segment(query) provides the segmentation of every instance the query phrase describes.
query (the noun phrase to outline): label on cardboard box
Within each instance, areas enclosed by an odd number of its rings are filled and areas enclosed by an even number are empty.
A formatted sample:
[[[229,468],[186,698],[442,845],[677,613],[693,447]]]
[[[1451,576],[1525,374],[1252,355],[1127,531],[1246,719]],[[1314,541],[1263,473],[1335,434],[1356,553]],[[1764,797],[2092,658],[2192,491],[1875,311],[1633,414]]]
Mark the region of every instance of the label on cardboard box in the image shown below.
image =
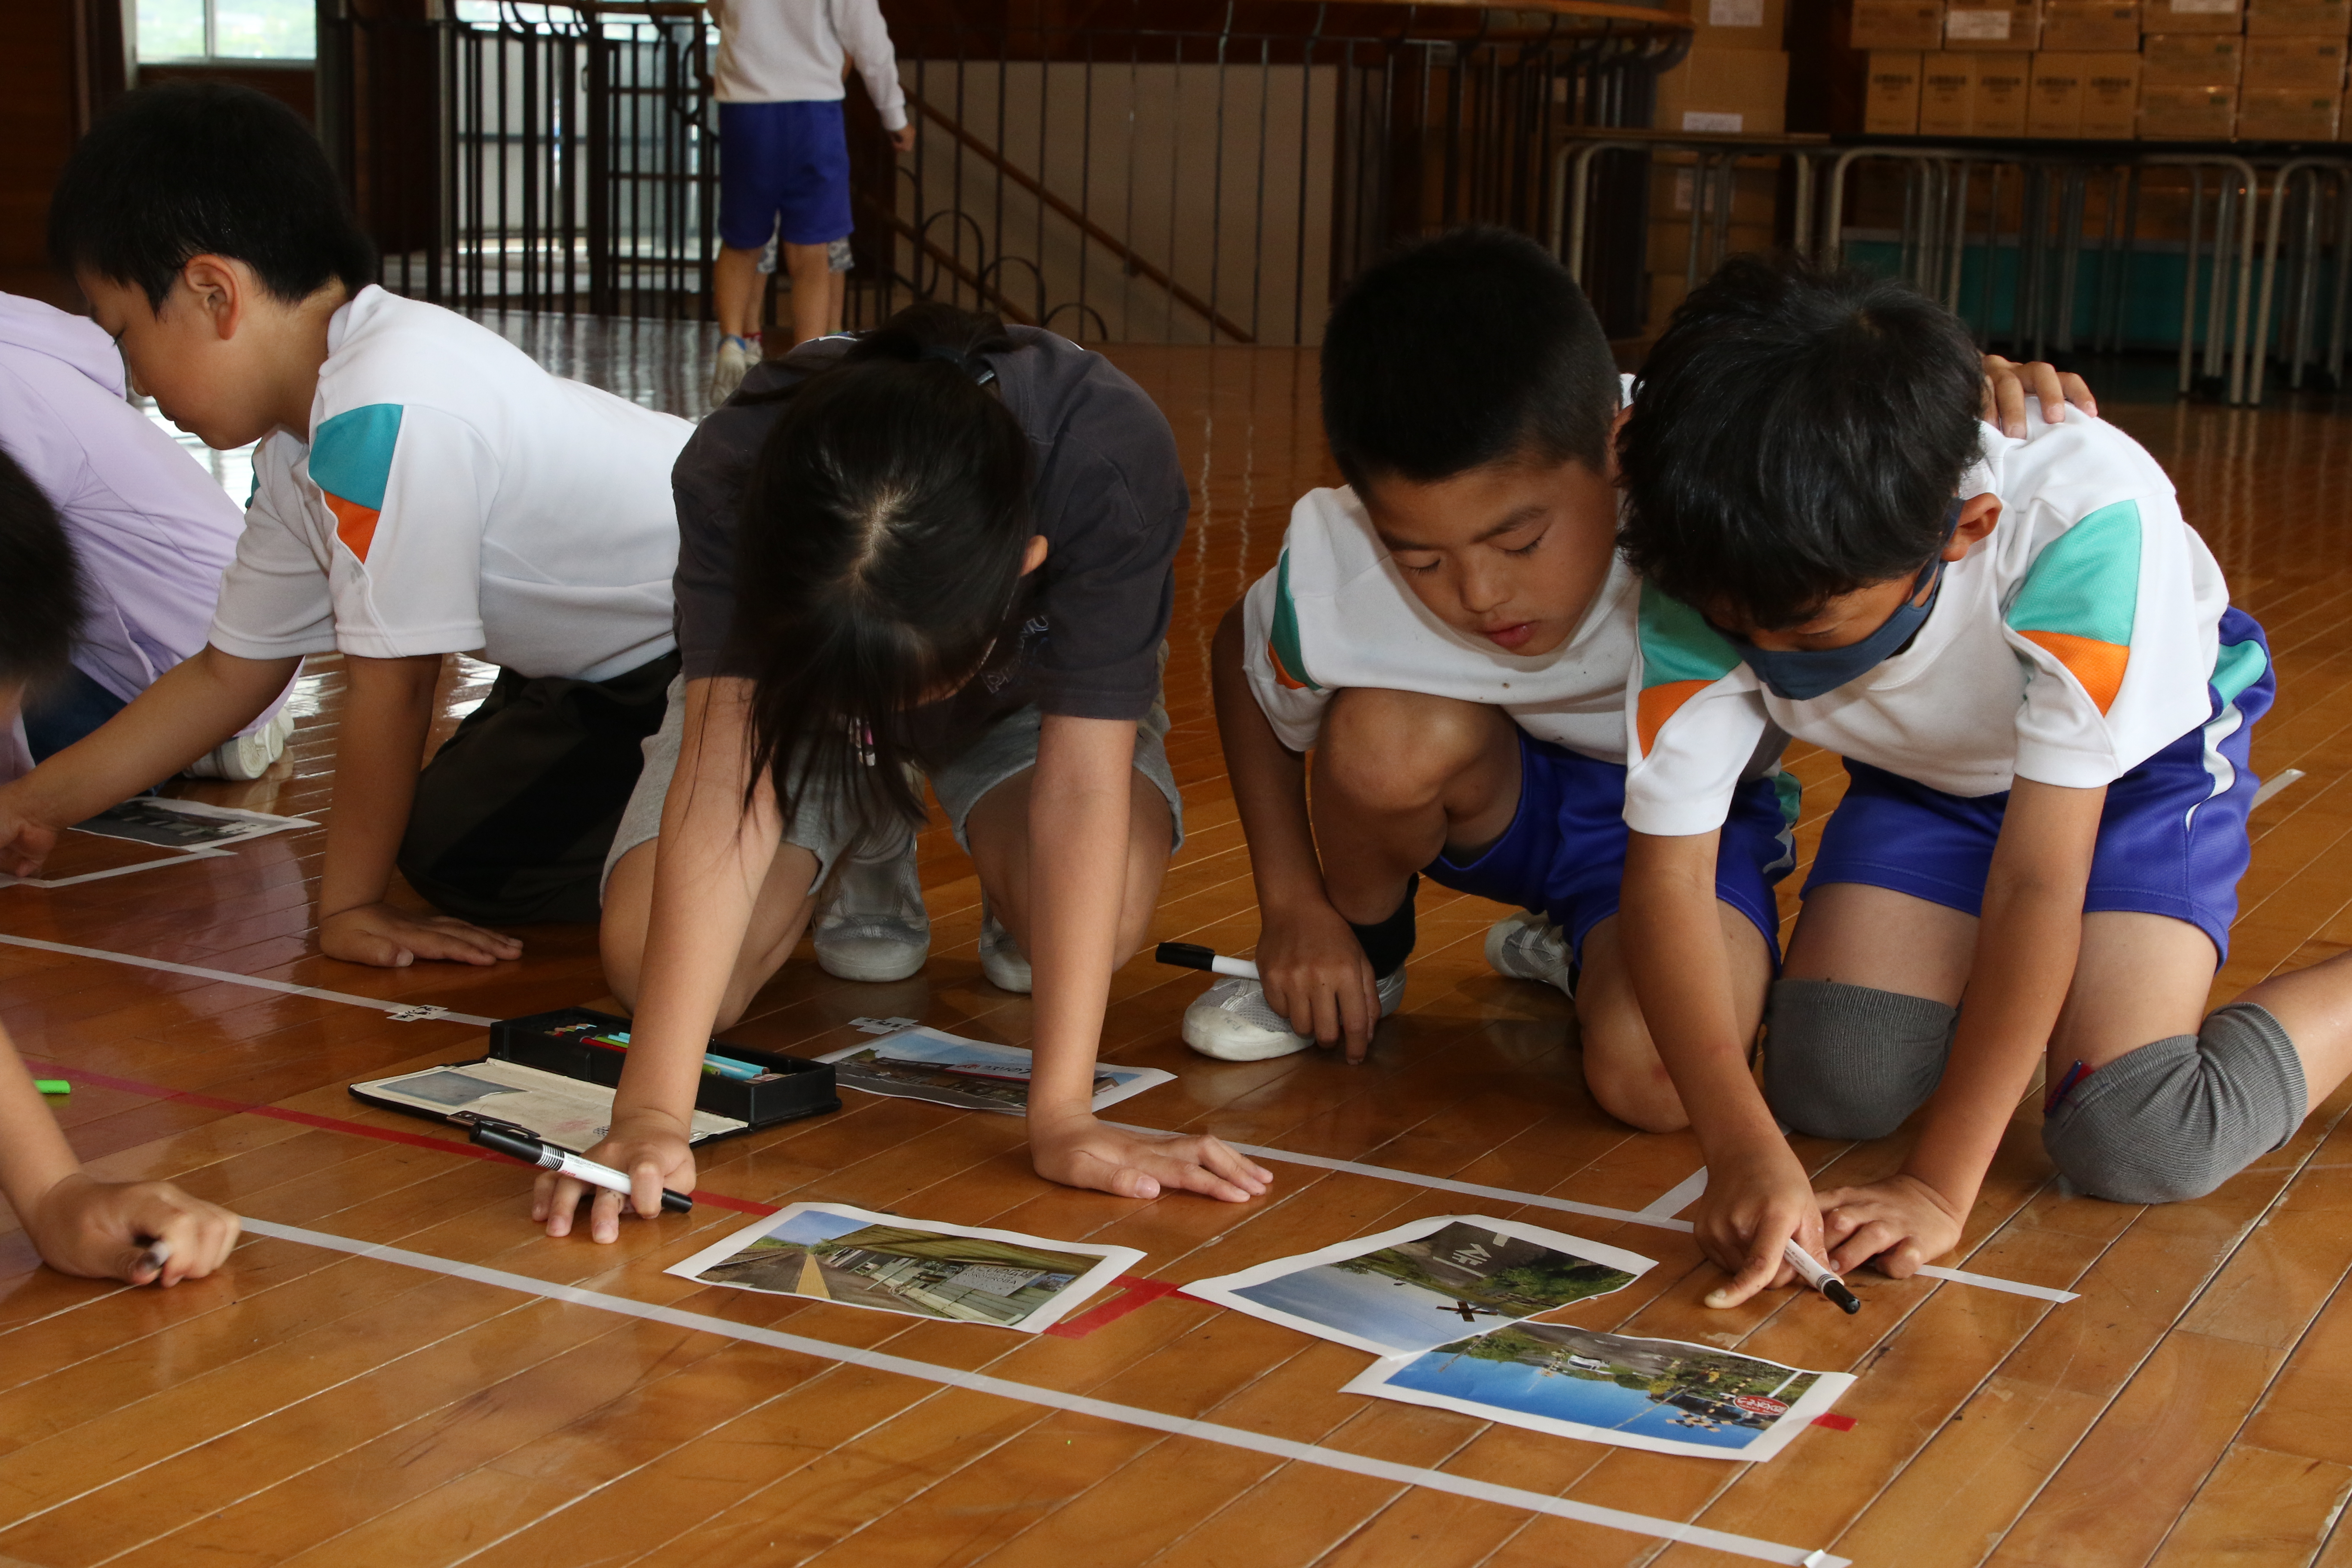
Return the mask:
[[[2196,87],[2238,82],[2242,73],[2243,39],[2235,35],[2199,34],[2152,35],[2145,38],[2142,54],[2144,84]]]
[[[2324,89],[2339,91],[2343,83],[2347,39],[2330,37],[2310,37],[2256,36],[2244,41],[2242,79],[2245,89]]]
[[[2052,0],[2045,5],[2041,45],[2045,49],[2064,52],[2138,52],[2140,46],[2140,14],[2137,0]]]
[[[1927,54],[1922,60],[1919,132],[1922,135],[1939,136],[1969,135],[1973,132],[1972,101],[1977,78],[1976,57],[1966,54],[1937,52]]]
[[[1854,0],[1849,42],[1854,49],[1929,49],[1941,47],[1945,16],[1942,0]]]
[[[2235,133],[2242,140],[2302,141],[2332,140],[2336,132],[2339,97],[2332,89],[2290,88],[2248,88],[2240,96]]]
[[[2245,28],[2249,36],[2344,37],[2352,30],[2352,0],[2249,0]]]
[[[1765,7],[1762,0],[1709,0],[1706,24],[1711,27],[1760,28],[1764,24]]]
[[[2008,7],[1994,9],[1968,9],[1955,8],[1948,13],[1947,20],[1947,37],[1954,43],[1969,42],[2006,41],[2011,37],[2011,12]]]
[[[2239,0],[2166,0],[2166,7],[2175,15],[2232,15],[2239,9]]]
[[[1681,130],[1691,132],[1738,134],[1743,131],[1744,117],[1741,113],[1701,110],[1685,110],[1682,116]]]
[[[2147,140],[2226,140],[2234,131],[2238,95],[2235,87],[2216,85],[2199,87],[2144,83],[2141,90],[2138,123],[2139,136]]]
[[[2022,136],[2026,131],[2028,104],[2028,73],[2023,57],[1982,56],[1977,58],[1978,70],[1971,113],[1973,134],[1983,136]]]

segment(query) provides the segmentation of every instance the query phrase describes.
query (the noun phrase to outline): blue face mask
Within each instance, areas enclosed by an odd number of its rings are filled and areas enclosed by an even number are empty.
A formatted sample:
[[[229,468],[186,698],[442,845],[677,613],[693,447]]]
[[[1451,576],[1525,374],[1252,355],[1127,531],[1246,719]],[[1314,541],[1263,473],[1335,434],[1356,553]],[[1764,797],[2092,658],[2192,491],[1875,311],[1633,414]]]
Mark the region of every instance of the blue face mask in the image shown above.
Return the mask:
[[[1915,577],[1911,592],[1879,627],[1859,642],[1834,649],[1784,651],[1762,649],[1727,632],[1722,633],[1769,691],[1786,700],[1800,701],[1819,698],[1864,675],[1907,645],[1934,610],[1945,563],[1940,552],[1957,531],[1961,503],[1954,500],[1944,541],[1937,555]]]

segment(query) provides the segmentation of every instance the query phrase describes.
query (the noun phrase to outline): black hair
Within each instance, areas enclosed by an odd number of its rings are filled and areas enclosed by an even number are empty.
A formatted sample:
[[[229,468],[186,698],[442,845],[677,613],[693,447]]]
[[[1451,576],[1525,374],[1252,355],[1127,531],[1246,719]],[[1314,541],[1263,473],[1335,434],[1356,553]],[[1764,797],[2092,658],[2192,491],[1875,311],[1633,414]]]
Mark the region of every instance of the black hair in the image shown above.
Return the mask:
[[[1916,572],[1941,549],[1957,486],[1979,452],[1981,359],[1963,323],[1902,282],[1850,270],[1822,268],[1792,257],[1734,257],[1677,308],[1643,369],[1618,453],[1625,500],[1620,543],[1628,564],[1664,593],[1705,611],[1743,614],[1750,626],[1775,629],[1805,621],[1831,597]]]
[[[62,672],[84,617],[85,594],[71,543],[50,500],[5,450],[0,450],[0,584],[7,584],[5,613],[0,613],[0,687],[36,685]]]
[[[1329,314],[1320,354],[1320,391],[1326,437],[1341,473],[1359,491],[1385,475],[1424,484],[1520,456],[1552,464],[1573,459],[1605,471],[1620,382],[1610,344],[1588,300],[1563,267],[1536,241],[1498,227],[1475,226],[1409,246],[1375,263],[1354,280]]]
[[[837,795],[857,813],[861,840],[877,836],[891,818],[919,823],[924,814],[919,783],[909,773],[917,755],[915,710],[1017,649],[1013,609],[1031,529],[1028,437],[985,382],[993,373],[982,356],[1015,349],[998,319],[929,301],[912,306],[856,340],[838,363],[796,385],[758,454],[745,495],[738,538],[733,648],[752,674],[751,777],[771,776],[786,821],[805,792]]]
[[[188,259],[215,253],[247,264],[272,297],[297,303],[334,279],[354,291],[377,279],[376,258],[318,140],[290,108],[252,89],[215,83],[172,83],[127,93],[76,145],[50,196],[48,243],[52,260],[66,273],[86,269],[111,282],[138,286],[160,311]]]

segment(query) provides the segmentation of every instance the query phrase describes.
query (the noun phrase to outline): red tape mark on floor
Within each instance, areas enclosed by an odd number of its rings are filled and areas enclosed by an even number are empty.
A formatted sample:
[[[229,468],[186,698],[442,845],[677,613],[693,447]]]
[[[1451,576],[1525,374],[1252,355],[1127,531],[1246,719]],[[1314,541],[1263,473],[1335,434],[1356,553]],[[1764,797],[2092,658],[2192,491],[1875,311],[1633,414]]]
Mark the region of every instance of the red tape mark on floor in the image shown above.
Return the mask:
[[[530,1169],[517,1161],[471,1144],[391,1128],[384,1128],[287,1108],[245,1102],[193,1090],[182,1090],[115,1077],[64,1064],[28,1060],[27,1067],[72,1080],[156,1100],[184,1102],[226,1112],[249,1114],[341,1133]],[[697,1202],[756,1215],[778,1213],[778,1206],[698,1189],[693,1195]]]
[[[1073,1339],[1084,1337],[1163,1297],[1180,1292],[1178,1286],[1141,1277],[1121,1275],[1113,1281],[1119,1293],[1083,1313],[1043,1331],[1049,1335]]]
[[[1839,1431],[1850,1431],[1856,1426],[1856,1417],[1831,1413],[1816,1416],[1810,1425]]]

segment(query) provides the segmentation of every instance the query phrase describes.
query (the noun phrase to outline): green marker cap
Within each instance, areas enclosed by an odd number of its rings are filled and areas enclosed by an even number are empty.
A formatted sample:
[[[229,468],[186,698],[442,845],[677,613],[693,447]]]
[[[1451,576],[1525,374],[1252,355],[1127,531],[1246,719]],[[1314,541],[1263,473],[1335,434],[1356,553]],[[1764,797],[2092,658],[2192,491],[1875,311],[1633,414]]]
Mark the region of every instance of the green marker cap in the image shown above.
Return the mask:
[[[69,1095],[71,1089],[70,1081],[63,1079],[37,1079],[35,1083],[37,1091],[45,1095],[55,1095],[59,1096]]]

